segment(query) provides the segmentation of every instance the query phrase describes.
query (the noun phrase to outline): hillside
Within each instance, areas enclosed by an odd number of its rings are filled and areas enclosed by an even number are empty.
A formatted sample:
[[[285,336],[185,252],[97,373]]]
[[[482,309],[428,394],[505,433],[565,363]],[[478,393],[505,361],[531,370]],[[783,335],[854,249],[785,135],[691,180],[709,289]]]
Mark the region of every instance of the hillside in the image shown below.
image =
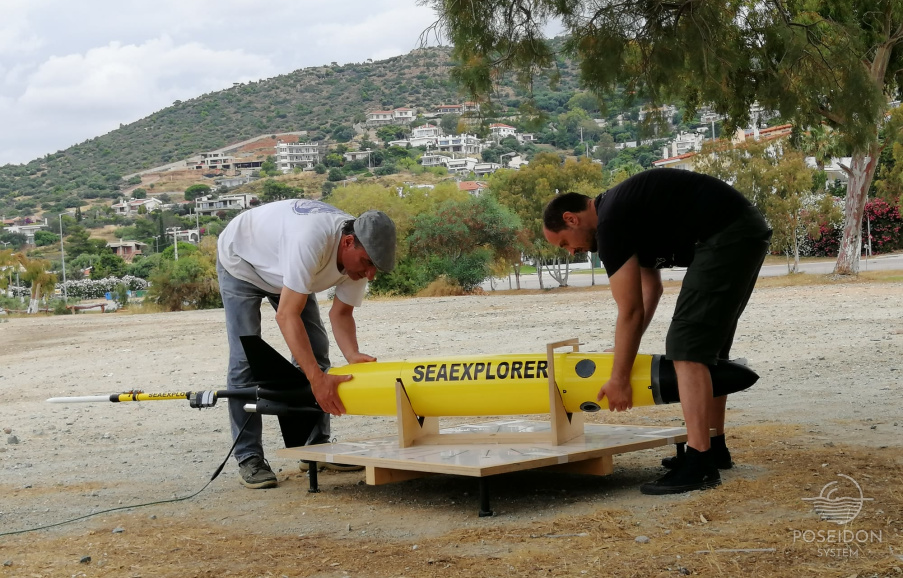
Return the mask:
[[[263,134],[307,130],[313,140],[327,139],[335,129],[350,126],[355,119],[360,120],[368,110],[406,106],[429,111],[439,104],[460,102],[463,98],[449,79],[451,62],[448,48],[437,47],[415,50],[408,54],[380,61],[339,66],[335,64],[303,69],[262,81],[236,85],[229,89],[202,95],[188,101],[176,101],[173,105],[111,132],[22,165],[0,166],[0,213],[25,212],[43,206],[74,207],[91,198],[115,198],[119,195],[122,175],[180,160],[198,153],[215,149]],[[566,103],[576,88],[576,70],[563,60],[559,63],[562,76],[557,92],[545,99],[555,108]],[[502,82],[498,95],[500,103],[513,108],[520,102],[513,84]]]

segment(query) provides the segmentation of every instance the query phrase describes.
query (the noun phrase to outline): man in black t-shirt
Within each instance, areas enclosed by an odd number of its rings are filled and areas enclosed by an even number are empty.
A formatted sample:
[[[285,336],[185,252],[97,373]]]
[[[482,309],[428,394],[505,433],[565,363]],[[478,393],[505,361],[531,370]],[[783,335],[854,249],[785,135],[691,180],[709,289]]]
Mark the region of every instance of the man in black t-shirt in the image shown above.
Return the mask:
[[[713,398],[709,366],[728,357],[739,318],[751,294],[770,242],[771,232],[760,213],[739,192],[716,178],[684,170],[656,169],[637,174],[593,199],[575,192],[555,196],[544,211],[544,235],[549,242],[573,253],[597,251],[609,277],[611,291],[618,307],[613,366],[610,380],[601,388],[598,398],[607,397],[610,410],[624,411],[632,406],[630,374],[643,334],[651,321],[663,291],[659,268],[688,266],[666,340],[666,356],[674,362],[688,435],[687,450],[662,463],[673,470],[660,479],[641,486],[643,494],[667,494],[714,487],[720,484],[718,469],[731,468],[732,462],[723,437],[726,397]],[[709,430],[714,427],[718,435],[710,439]]]

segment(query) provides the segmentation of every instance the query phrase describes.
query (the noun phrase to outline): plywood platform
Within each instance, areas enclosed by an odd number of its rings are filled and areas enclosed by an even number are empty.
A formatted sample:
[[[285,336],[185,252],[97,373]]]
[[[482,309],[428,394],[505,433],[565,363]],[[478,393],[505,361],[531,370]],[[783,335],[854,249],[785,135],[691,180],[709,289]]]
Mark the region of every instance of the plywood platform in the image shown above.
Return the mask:
[[[510,472],[542,468],[551,468],[580,473],[603,475],[611,473],[614,455],[687,441],[685,428],[584,424],[584,434],[560,445],[537,443],[487,442],[488,436],[499,435],[501,439],[511,439],[510,433],[519,435],[548,432],[551,426],[548,422],[517,420],[501,420],[491,422],[445,428],[439,432],[443,435],[456,434],[453,445],[418,445],[400,448],[397,435],[360,441],[323,444],[284,449],[277,452],[281,457],[300,460],[361,465],[367,467],[367,484],[376,485],[434,474],[448,474],[476,477],[484,477]],[[465,441],[473,435],[473,443]]]

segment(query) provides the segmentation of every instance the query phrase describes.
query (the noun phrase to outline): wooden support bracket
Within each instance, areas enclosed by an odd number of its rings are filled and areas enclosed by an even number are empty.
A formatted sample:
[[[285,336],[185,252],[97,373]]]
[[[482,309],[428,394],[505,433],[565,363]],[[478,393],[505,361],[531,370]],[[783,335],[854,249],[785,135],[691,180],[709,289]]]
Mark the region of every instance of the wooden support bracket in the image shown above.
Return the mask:
[[[551,418],[551,438],[550,442],[554,445],[561,445],[584,434],[584,416],[582,412],[573,414],[569,413],[565,410],[563,401],[555,379],[554,350],[562,347],[571,346],[574,352],[579,352],[579,340],[575,338],[563,341],[548,343],[547,352],[550,410]]]

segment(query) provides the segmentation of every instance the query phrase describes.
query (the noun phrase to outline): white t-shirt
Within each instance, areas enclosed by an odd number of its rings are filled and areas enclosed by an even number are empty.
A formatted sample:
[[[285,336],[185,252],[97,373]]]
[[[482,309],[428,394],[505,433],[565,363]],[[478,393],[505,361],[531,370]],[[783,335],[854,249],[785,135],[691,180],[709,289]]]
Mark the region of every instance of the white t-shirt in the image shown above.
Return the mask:
[[[250,283],[270,293],[280,293],[283,286],[299,293],[311,294],[336,286],[336,297],[346,304],[356,307],[361,305],[366,291],[367,279],[351,280],[336,264],[342,225],[353,217],[321,201],[291,199],[266,204],[240,214],[228,224],[218,239],[218,257],[225,270],[235,277]]]

